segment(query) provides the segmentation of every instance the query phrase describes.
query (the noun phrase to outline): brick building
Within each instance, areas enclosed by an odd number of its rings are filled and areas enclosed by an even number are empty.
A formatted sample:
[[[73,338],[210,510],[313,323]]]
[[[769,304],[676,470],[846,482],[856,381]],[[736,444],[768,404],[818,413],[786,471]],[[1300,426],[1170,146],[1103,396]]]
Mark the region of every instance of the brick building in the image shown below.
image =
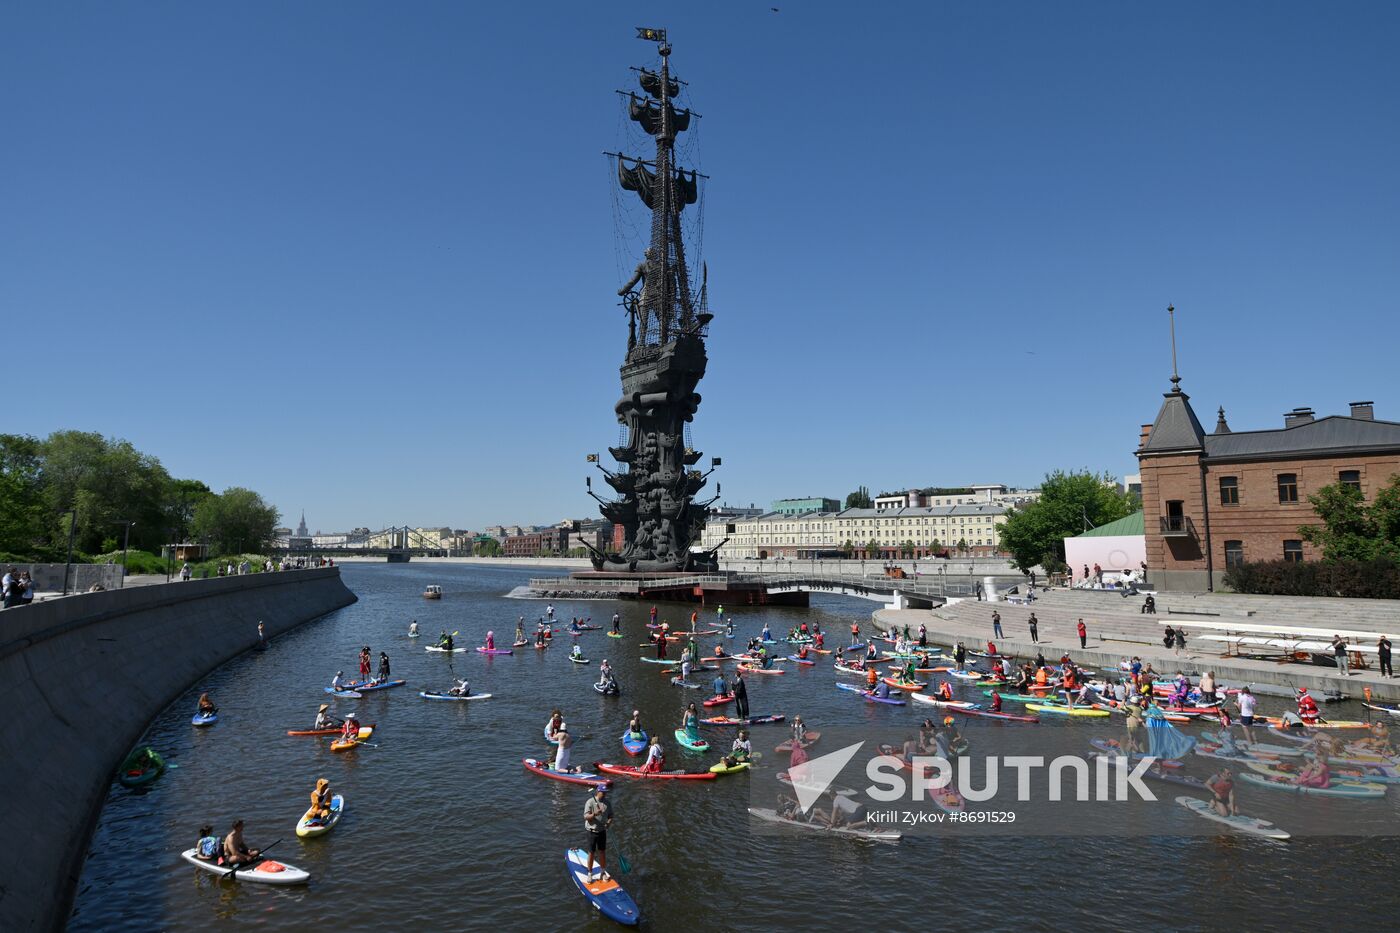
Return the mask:
[[[1175,375],[1154,424],[1143,425],[1137,455],[1140,465],[1145,522],[1147,562],[1153,583],[1162,589],[1203,591],[1221,586],[1226,569],[1238,561],[1307,560],[1319,557],[1297,529],[1318,519],[1307,498],[1326,486],[1341,482],[1356,484],[1368,501],[1400,471],[1400,422],[1375,420],[1371,402],[1352,402],[1349,414],[1317,418],[1309,407],[1285,413],[1282,428],[1232,432],[1221,408],[1213,432],[1205,433]]]
[[[502,542],[502,554],[507,557],[533,557],[543,555],[560,555],[567,551],[570,529],[555,527],[518,535],[506,536]]]

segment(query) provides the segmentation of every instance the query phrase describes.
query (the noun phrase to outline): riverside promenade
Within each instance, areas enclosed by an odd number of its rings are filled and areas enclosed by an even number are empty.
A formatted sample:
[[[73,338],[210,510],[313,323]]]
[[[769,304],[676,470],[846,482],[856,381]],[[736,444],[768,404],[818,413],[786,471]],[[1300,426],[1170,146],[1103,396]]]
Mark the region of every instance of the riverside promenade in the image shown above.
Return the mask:
[[[1203,635],[1245,631],[1232,625],[1277,627],[1281,631],[1300,628],[1374,633],[1364,639],[1345,633],[1349,645],[1373,647],[1382,632],[1395,641],[1400,629],[1400,601],[1248,596],[1229,594],[1156,594],[1157,614],[1141,614],[1143,596],[1124,598],[1118,592],[1053,589],[1040,593],[1032,605],[957,600],[933,610],[881,609],[872,614],[874,625],[885,631],[892,625],[916,632],[919,624],[926,625],[931,643],[949,645],[961,639],[969,649],[985,650],[988,642],[995,642],[999,652],[1027,659],[1040,651],[1052,662],[1067,652],[1076,662],[1111,675],[1122,658],[1137,656],[1168,680],[1181,670],[1194,678],[1210,670],[1226,685],[1270,685],[1275,693],[1305,686],[1312,691],[1341,691],[1360,701],[1367,686],[1377,701],[1400,702],[1400,679],[1380,677],[1375,653],[1364,655],[1368,667],[1343,678],[1334,666],[1226,656],[1227,643],[1202,639]],[[1186,627],[1187,643],[1180,656],[1162,644],[1164,627],[1190,621],[1209,623],[1213,628]],[[1027,622],[1032,611],[1037,616],[1039,643],[1032,643]],[[1004,639],[993,638],[992,611],[1000,612]],[[1087,647],[1080,648],[1076,626],[1081,617],[1087,626]],[[1262,653],[1270,649],[1246,648],[1246,653]],[[1330,635],[1311,640],[1328,642]]]

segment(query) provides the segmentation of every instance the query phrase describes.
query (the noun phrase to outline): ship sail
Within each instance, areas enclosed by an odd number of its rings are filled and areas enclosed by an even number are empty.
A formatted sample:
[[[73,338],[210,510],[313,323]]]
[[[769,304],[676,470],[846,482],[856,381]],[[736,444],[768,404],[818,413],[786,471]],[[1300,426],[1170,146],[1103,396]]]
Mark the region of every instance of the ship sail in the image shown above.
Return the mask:
[[[648,134],[654,136],[662,134],[664,125],[662,108],[669,112],[671,132],[684,132],[689,128],[691,113],[688,109],[676,110],[669,101],[659,105],[629,93],[629,115],[632,120],[639,123]]]
[[[648,209],[655,209],[655,198],[656,174],[648,169],[644,163],[639,160],[633,167],[628,167],[623,158],[618,158],[618,172],[619,184],[623,189],[636,192]],[[694,204],[698,199],[698,176],[693,170],[687,178],[685,170],[677,170],[673,176],[673,208],[678,211],[688,204]]]

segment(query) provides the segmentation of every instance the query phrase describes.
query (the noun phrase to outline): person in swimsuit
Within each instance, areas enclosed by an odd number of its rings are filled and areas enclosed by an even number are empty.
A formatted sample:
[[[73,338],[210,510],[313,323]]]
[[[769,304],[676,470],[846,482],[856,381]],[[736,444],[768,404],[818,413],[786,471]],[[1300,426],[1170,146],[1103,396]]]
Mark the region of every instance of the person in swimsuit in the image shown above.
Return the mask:
[[[221,842],[218,837],[213,835],[213,826],[205,825],[200,828],[195,850],[195,857],[201,861],[210,862],[217,862],[220,856],[221,848]]]
[[[223,862],[225,866],[236,867],[256,862],[260,855],[260,850],[249,848],[243,837],[244,820],[237,819],[232,823],[231,832],[223,839]]]

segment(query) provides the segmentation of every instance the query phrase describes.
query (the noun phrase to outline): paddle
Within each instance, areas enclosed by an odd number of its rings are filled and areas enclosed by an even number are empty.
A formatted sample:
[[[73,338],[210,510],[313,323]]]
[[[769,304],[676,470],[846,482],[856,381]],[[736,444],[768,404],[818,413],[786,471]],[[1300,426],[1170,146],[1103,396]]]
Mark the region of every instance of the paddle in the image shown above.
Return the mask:
[[[245,867],[251,867],[265,860],[265,853],[283,840],[280,837],[279,839],[260,850],[258,856],[252,861],[239,866],[232,869],[226,877],[231,880],[235,878],[237,872]]]

